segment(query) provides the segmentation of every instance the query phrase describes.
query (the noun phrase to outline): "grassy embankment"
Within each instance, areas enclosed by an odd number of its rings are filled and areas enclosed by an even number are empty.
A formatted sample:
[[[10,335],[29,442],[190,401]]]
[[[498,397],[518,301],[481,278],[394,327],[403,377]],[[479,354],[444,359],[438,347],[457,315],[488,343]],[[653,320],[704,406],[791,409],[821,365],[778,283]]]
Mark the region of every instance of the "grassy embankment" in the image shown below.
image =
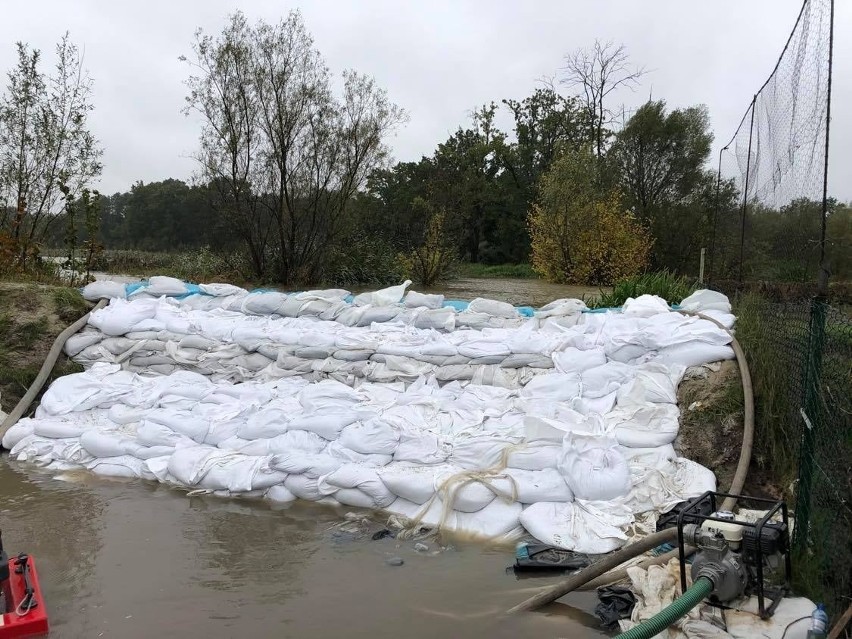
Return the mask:
[[[9,412],[24,394],[36,376],[56,336],[65,328],[88,311],[89,306],[76,289],[34,283],[0,282],[0,406],[4,412]],[[80,366],[61,355],[48,383],[57,377],[82,370]]]

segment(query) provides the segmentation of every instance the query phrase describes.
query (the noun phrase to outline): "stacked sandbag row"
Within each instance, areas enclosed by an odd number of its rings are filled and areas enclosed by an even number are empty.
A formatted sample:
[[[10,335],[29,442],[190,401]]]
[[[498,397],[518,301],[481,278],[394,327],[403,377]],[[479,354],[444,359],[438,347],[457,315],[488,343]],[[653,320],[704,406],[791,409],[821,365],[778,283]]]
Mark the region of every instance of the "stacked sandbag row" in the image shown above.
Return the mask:
[[[244,289],[226,284],[188,284],[172,277],[156,276],[142,283],[128,285],[109,281],[96,281],[83,288],[83,295],[87,300],[108,299],[156,299],[162,297],[172,298],[186,308],[209,311],[219,309],[260,316],[305,317],[337,322],[347,326],[364,326],[392,321],[416,327],[450,332],[462,328],[498,328],[518,326],[525,318],[517,308],[504,302],[481,298],[477,298],[459,310],[451,303],[445,303],[444,295],[428,295],[412,291],[406,294],[410,280],[401,285],[353,296],[345,289],[329,289],[292,293],[260,290],[249,292]],[[562,312],[578,312],[586,306],[581,302],[572,299],[568,305],[559,305]],[[550,314],[558,312],[554,306]]]
[[[98,361],[119,363],[128,370],[148,374],[166,374],[180,369],[196,371],[220,381],[270,380],[299,375],[314,380],[330,378],[352,385],[362,380],[391,383],[399,381],[410,383],[423,375],[434,375],[440,382],[461,381],[515,388],[523,386],[536,375],[554,368],[575,372],[610,361],[633,363],[654,358],[665,363],[690,365],[733,357],[728,334],[711,323],[671,312],[665,304],[657,308],[646,309],[641,298],[620,313],[582,314],[564,300],[543,309],[517,329],[463,330],[447,333],[389,322],[358,328],[310,317],[249,316],[235,311],[193,309],[166,297],[159,299],[113,300],[109,306],[91,315],[90,329],[71,338],[66,344],[66,352],[85,366]]]
[[[84,373],[60,378],[47,391],[34,419],[21,420],[3,439],[13,458],[36,462],[58,470],[83,467],[101,475],[146,478],[191,489],[288,501],[297,498],[385,510],[423,524],[494,538],[515,531],[521,524],[542,541],[584,552],[603,552],[623,543],[636,514],[656,512],[714,487],[712,472],[675,457],[670,441],[676,433],[675,389],[684,369],[653,363],[633,366],[610,362],[578,372],[542,375],[520,390],[456,383],[441,385],[433,378],[421,378],[412,385],[363,383],[357,389],[332,381],[313,383],[297,378],[229,385],[186,371],[158,377],[140,377],[115,365],[97,364]],[[614,393],[613,406],[595,402],[603,392]],[[624,421],[627,413],[642,414],[643,418]]]

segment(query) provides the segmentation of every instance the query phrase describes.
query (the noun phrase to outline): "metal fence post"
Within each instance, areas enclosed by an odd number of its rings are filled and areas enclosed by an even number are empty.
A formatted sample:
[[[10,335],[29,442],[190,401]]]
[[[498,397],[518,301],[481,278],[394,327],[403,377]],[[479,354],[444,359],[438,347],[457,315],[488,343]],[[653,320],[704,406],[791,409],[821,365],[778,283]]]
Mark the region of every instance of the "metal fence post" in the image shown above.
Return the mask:
[[[746,168],[744,184],[742,213],[741,220],[741,236],[740,253],[738,277],[738,282],[742,284],[743,276],[744,246],[745,236],[746,216],[750,175],[754,119],[757,95],[755,93],[751,105],[751,116]]]
[[[799,459],[799,480],[797,491],[795,541],[799,549],[803,550],[807,547],[812,497],[812,489],[815,460],[815,442],[818,434],[822,431],[823,417],[822,413],[821,390],[822,366],[825,341],[826,302],[817,296],[811,301],[807,348],[805,362],[802,416],[804,424]]]

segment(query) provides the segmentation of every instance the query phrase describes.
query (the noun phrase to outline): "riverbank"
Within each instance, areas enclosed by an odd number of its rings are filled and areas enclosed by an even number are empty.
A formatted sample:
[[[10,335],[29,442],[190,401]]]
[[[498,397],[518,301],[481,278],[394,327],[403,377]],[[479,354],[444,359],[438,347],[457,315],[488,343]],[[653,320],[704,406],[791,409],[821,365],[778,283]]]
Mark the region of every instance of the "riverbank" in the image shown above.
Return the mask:
[[[56,336],[71,323],[83,315],[90,307],[76,289],[32,283],[0,282],[0,411],[9,412],[24,394],[36,376]],[[71,361],[62,353],[45,387],[57,377],[82,370],[81,366]]]

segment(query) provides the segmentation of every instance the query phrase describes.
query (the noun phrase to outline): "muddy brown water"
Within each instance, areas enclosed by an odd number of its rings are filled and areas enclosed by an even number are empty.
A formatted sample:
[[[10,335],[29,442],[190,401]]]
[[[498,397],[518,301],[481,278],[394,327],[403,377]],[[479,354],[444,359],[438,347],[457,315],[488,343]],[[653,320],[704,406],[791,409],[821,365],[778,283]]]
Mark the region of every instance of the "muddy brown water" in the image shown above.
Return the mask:
[[[518,306],[525,305],[540,307],[556,299],[563,298],[587,299],[597,297],[600,293],[600,288],[593,287],[555,284],[536,279],[508,278],[460,278],[426,289],[413,285],[411,289],[423,292],[444,294],[447,299],[466,300],[482,297],[504,301]],[[92,274],[97,280],[109,279],[126,283],[140,281],[140,277],[96,272]],[[356,293],[375,289],[357,287],[351,290]]]
[[[530,589],[553,582],[549,579],[518,579],[507,568],[513,561],[513,549],[454,539],[446,549],[428,539],[429,552],[416,551],[414,541],[372,540],[372,533],[384,525],[378,517],[367,526],[340,525],[348,511],[305,502],[275,508],[266,502],[197,497],[148,482],[106,480],[86,473],[54,474],[4,458],[0,459],[0,523],[9,555],[24,551],[35,556],[54,638],[115,637],[125,639],[268,637],[436,638],[605,637],[591,613],[597,600],[593,593],[577,593],[541,612],[505,618],[500,612],[529,596]],[[385,562],[392,557],[403,558],[404,564],[395,568]]]
[[[371,540],[371,533],[383,526],[376,516],[369,526],[343,525],[347,511],[302,501],[278,508],[266,502],[197,497],[148,482],[107,480],[85,473],[55,474],[0,457],[0,526],[8,553],[29,552],[36,558],[54,638],[167,638],[298,637],[515,638],[605,637],[591,613],[597,600],[593,593],[575,593],[542,612],[505,618],[500,612],[528,597],[532,589],[552,583],[552,578],[518,579],[506,568],[513,563],[513,549],[457,539],[446,540],[447,549],[429,540],[430,552],[417,552],[414,541]],[[555,285],[535,280],[507,279],[459,279],[440,288],[449,299],[488,297],[520,305],[540,306],[559,297],[577,297],[597,290]],[[396,568],[385,563],[391,557],[403,558],[404,564]]]

